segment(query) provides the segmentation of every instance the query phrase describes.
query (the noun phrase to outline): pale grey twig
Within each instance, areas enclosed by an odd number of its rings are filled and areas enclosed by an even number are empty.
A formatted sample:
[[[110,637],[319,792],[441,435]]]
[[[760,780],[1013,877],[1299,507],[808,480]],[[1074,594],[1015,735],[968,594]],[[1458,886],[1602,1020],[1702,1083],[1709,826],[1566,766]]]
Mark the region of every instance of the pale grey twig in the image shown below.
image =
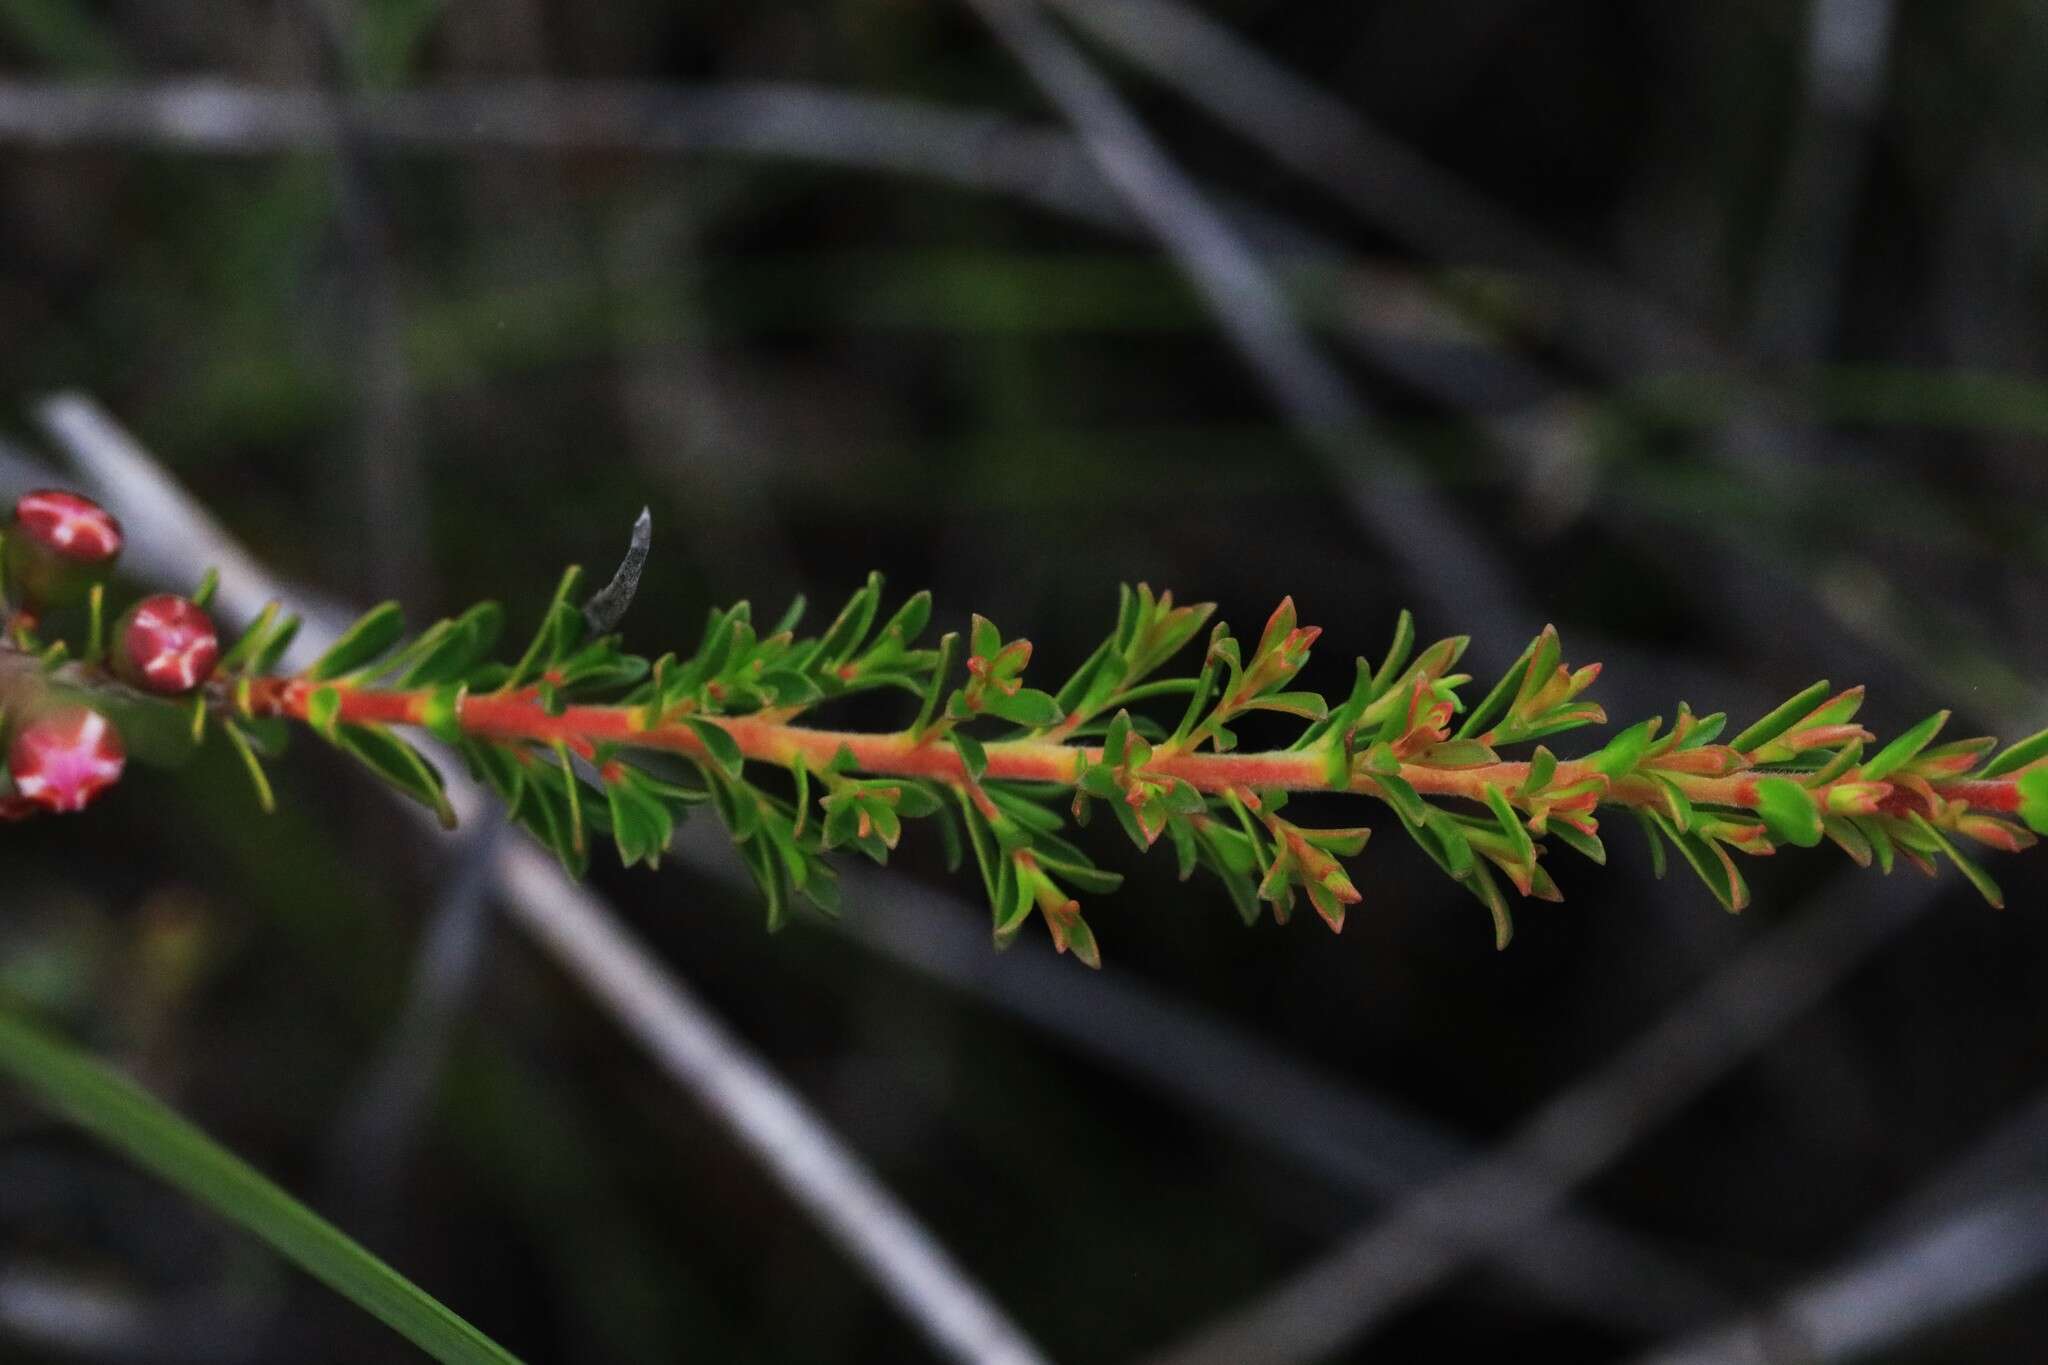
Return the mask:
[[[1915,1334],[1987,1302],[2048,1271],[2048,1186],[2034,1184],[2011,1190],[1968,1207],[1907,1240],[1893,1243],[1798,1288],[1761,1315],[1645,1356],[1639,1365],[1777,1365],[1781,1362],[1844,1362],[1892,1349]]]
[[[951,1359],[1023,1365],[1041,1360],[1036,1348],[808,1106],[621,927],[609,907],[523,838],[501,846],[494,861],[494,884],[512,920],[540,943],[661,1065],[664,1072],[706,1106],[936,1348]],[[109,416],[81,394],[47,399],[36,415],[83,473],[122,514],[147,575],[171,582],[194,580],[208,563],[221,567],[220,614],[235,620],[230,604],[242,604],[244,619],[264,602],[292,595],[238,546]],[[466,821],[487,808],[487,797],[459,771],[446,773],[449,798]],[[308,647],[335,632],[308,619]]]
[[[1081,974],[1039,944],[1017,944],[999,957],[991,952],[983,918],[960,900],[887,870],[850,866],[839,874],[850,912],[832,927],[869,950],[1017,1017],[1098,1062],[1181,1102],[1338,1186],[1368,1200],[1396,1199],[1472,1159],[1478,1149],[1420,1116],[1331,1076],[1124,975]],[[1567,1208],[1522,1242],[1487,1249],[1482,1259],[1495,1271],[1553,1304],[1624,1331],[1662,1331],[1726,1313],[1727,1296],[1644,1239],[1586,1212]],[[686,825],[676,847],[693,871],[743,889],[752,885],[724,840]]]
[[[1788,151],[1752,303],[1751,349],[1758,362],[1807,364],[1826,352],[1829,330],[1838,315],[1863,177],[1873,151],[1873,133],[1896,19],[1895,0],[1815,0],[1808,13],[1804,104],[1790,121]]]
[[[1062,214],[1109,226],[1126,225],[1129,217],[1065,134],[1031,127],[1007,116],[978,110],[952,110],[919,101],[797,84],[755,83],[696,88],[611,82],[478,82],[331,97],[318,91],[264,88],[210,80],[110,86],[0,79],[0,141],[40,147],[139,144],[237,156],[338,146],[346,134],[389,149],[438,153],[624,151],[646,154],[727,153],[789,158],[936,178],[980,190],[1012,195]]]
[[[1861,883],[1840,883],[1714,976],[1598,1070],[1539,1107],[1488,1155],[1439,1182],[1253,1303],[1156,1358],[1160,1365],[1231,1365],[1252,1359],[1276,1365],[1320,1358],[1367,1333],[1468,1263],[1480,1249],[1511,1244],[1551,1218],[1565,1197],[1761,1048],[1787,1024],[1827,995],[1855,966],[1883,947],[1936,901],[1941,883],[1914,878],[1873,897]]]
[[[1802,1359],[1838,1360],[1885,1349],[2048,1272],[2048,1220],[2041,1217],[2048,1175],[2048,1092],[2043,1092],[1878,1220],[1865,1242],[1866,1249],[1783,1295],[1771,1306],[1647,1352],[1640,1365],[1738,1365],[1778,1346],[1796,1344]]]
[[[1407,570],[1412,591],[1445,620],[1484,612],[1503,638],[1531,635],[1541,624],[1529,613],[1497,553],[1433,497],[1425,483],[1394,477],[1360,479],[1357,464],[1383,458],[1385,437],[1374,431],[1370,414],[1339,369],[1318,350],[1266,266],[1129,111],[1113,88],[1045,18],[1034,0],[967,0],[1071,125],[1096,167],[1168,253],[1209,307],[1220,328],[1295,432],[1335,475],[1352,512]]]
[[[449,1053],[456,1022],[473,996],[486,958],[491,920],[488,893],[504,822],[492,811],[451,841],[442,860],[447,881],[427,922],[401,1012],[353,1100],[336,1122],[326,1161],[349,1206],[388,1214],[389,1195],[406,1160]]]
[[[1236,36],[1226,26],[1179,0],[1052,0],[1073,22],[1192,101],[1371,223],[1429,259],[1455,258],[1529,272],[1556,285],[1562,305],[1577,322],[1559,339],[1585,348],[1604,367],[1626,372],[1715,363],[1723,351],[1688,321],[1613,275],[1553,244],[1339,100]]]

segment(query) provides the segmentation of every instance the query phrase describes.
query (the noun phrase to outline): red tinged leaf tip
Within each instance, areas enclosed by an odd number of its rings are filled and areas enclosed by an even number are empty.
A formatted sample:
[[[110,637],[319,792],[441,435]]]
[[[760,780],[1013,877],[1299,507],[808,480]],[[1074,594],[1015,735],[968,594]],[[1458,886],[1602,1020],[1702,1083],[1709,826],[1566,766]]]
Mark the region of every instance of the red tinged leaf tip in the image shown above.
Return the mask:
[[[81,706],[67,706],[42,715],[22,726],[9,747],[8,766],[17,797],[45,811],[79,812],[120,779],[125,763],[125,749],[114,725],[97,712]]]
[[[64,490],[36,490],[23,495],[16,503],[13,521],[17,534],[68,559],[88,564],[107,563],[119,556],[124,540],[119,520],[91,499]]]
[[[187,599],[168,593],[142,599],[125,614],[116,631],[112,664],[122,678],[145,690],[167,696],[188,693],[209,677],[220,655],[219,642],[214,625],[205,611]]]

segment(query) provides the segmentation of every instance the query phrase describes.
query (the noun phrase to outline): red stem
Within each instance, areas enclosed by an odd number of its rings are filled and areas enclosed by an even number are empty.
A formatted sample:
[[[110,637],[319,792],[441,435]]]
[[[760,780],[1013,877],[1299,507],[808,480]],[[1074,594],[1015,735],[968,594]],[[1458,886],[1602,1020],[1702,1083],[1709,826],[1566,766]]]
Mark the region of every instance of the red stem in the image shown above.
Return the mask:
[[[529,690],[464,695],[455,712],[461,729],[476,738],[550,745],[558,740],[585,757],[604,744],[671,752],[693,758],[707,757],[703,742],[689,725],[667,722],[646,727],[644,708],[613,705],[573,705],[551,716]],[[726,730],[747,759],[787,767],[800,759],[814,771],[825,768],[844,749],[863,772],[962,783],[968,777],[956,749],[937,739],[914,740],[907,734],[839,731],[806,727],[765,716],[695,717]],[[1305,751],[1230,753],[1176,751],[1160,745],[1145,769],[1148,776],[1179,779],[1208,794],[1268,787],[1301,791],[1328,790],[1325,759]],[[431,693],[370,689],[293,679],[263,678],[251,681],[247,703],[252,714],[306,719],[312,694],[331,686],[339,696],[338,719],[344,723],[422,726]],[[1074,784],[1083,764],[1099,761],[1102,750],[1049,738],[989,742],[986,779]],[[1512,796],[1527,778],[1527,762],[1499,762],[1465,769],[1403,763],[1399,775],[1419,792],[1484,802],[1489,784]],[[1753,809],[1759,773],[1712,776],[1673,769],[1660,772],[1696,803]],[[1929,784],[1943,799],[1983,810],[2012,813],[2020,805],[2016,776],[1987,780],[1950,779]],[[1654,784],[1631,776],[1601,792],[1601,803],[1637,806],[1660,804]],[[1886,814],[1933,813],[1923,798],[1903,785],[1891,785],[1881,804]],[[1584,761],[1561,761],[1549,786],[1560,789],[1599,775]],[[1354,774],[1347,789],[1367,795],[1379,792],[1370,775]],[[1856,779],[1853,772],[1811,793],[1823,811],[1829,789]]]

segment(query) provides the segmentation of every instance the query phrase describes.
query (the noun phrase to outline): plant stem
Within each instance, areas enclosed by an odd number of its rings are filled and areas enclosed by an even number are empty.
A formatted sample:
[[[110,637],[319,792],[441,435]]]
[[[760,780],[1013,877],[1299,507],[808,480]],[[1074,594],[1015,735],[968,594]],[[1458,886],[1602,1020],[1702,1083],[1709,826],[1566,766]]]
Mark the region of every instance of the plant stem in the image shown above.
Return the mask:
[[[572,705],[551,716],[530,690],[464,696],[455,710],[461,731],[479,739],[528,742],[547,748],[558,742],[587,760],[601,744],[662,751],[700,759],[708,756],[703,742],[688,724],[646,724],[644,707],[616,705]],[[859,732],[814,728],[762,716],[698,716],[692,719],[724,728],[747,759],[790,768],[800,759],[813,773],[827,768],[843,750],[862,773],[964,783],[968,776],[956,748],[934,737],[919,739],[907,732]],[[1207,794],[1273,788],[1295,791],[1330,790],[1326,758],[1315,750],[1229,753],[1160,749],[1146,768],[1148,776],[1178,779]],[[312,695],[323,686],[336,690],[340,723],[423,726],[431,694],[261,677],[249,685],[249,713],[306,720]],[[1021,739],[986,743],[987,779],[1074,785],[1086,765],[1100,761],[1101,749],[1052,739]],[[1484,802],[1489,785],[1512,797],[1527,779],[1529,763],[1504,761],[1458,769],[1403,762],[1398,775],[1419,793]],[[1925,793],[1987,811],[2012,812],[2020,803],[2016,777],[1930,782],[1922,790],[1891,783],[1882,808],[1889,814],[1937,814]],[[1754,809],[1761,772],[1746,769],[1719,776],[1658,767],[1653,759],[1642,769],[1672,783],[1694,804]],[[1603,786],[1601,804],[1652,807],[1662,804],[1655,782],[1635,775]],[[1558,762],[1552,789],[1600,777],[1586,760]],[[1371,773],[1354,771],[1345,790],[1370,796],[1382,793]],[[1825,812],[1829,791],[1853,779],[1853,775],[1810,790],[1817,806]]]

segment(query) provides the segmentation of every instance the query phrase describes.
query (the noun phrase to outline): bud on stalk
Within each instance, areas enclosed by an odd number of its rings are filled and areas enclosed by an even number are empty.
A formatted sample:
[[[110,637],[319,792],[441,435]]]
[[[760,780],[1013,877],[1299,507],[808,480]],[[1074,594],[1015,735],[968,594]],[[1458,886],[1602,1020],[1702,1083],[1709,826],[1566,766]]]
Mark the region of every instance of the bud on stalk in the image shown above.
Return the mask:
[[[140,689],[162,695],[178,695],[190,692],[209,677],[220,654],[218,637],[209,615],[192,601],[172,594],[159,594],[140,600],[123,615],[115,629],[110,663],[116,675]]]
[[[125,749],[118,733],[106,717],[82,705],[64,704],[44,712],[20,725],[8,749],[8,767],[15,793],[2,813],[13,819],[19,802],[52,812],[79,812],[120,779],[125,763]]]
[[[18,499],[4,549],[7,586],[15,606],[32,614],[50,607],[67,605],[82,599],[93,583],[102,580],[120,553],[124,539],[118,520],[92,500],[64,490],[36,490]]]

